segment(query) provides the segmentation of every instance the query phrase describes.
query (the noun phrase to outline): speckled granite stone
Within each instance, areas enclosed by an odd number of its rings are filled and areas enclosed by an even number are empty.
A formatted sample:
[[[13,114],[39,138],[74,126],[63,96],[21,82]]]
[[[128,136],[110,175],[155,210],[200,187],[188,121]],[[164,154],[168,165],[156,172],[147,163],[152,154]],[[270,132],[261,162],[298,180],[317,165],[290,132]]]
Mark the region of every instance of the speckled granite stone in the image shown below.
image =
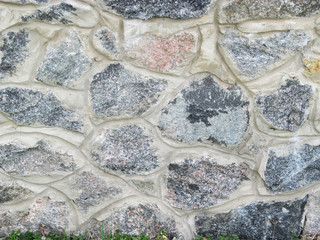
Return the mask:
[[[189,158],[184,160],[184,162],[176,163],[172,163],[168,166],[169,174],[167,181],[167,185],[168,191],[166,197],[167,200],[171,206],[183,209],[195,209],[207,207],[215,205],[220,199],[228,199],[231,193],[234,192],[243,180],[249,180],[248,176],[249,172],[248,165],[244,164],[244,163],[239,166],[232,164],[224,166],[218,164],[212,159],[208,157],[202,157],[200,158]]]
[[[320,217],[320,192],[314,192],[308,195],[308,201],[306,206],[305,217],[305,222],[303,231],[303,235],[306,235],[310,237],[317,236],[319,239],[320,235],[319,229]]]
[[[55,173],[60,172],[65,172],[65,173],[74,171],[76,167],[76,164],[73,156],[53,151],[47,143],[43,141],[39,141],[36,146],[32,147],[28,147],[11,143],[10,144],[0,145],[0,167],[4,170],[9,173],[15,173],[21,175],[29,175],[34,174],[43,175]]]
[[[120,171],[127,174],[140,174],[147,173],[158,167],[158,158],[156,154],[157,150],[152,147],[153,141],[150,137],[144,135],[142,128],[136,125],[130,125],[115,129],[106,129],[95,140],[92,152],[92,158],[102,168],[116,171]]]
[[[274,148],[269,149],[268,156],[268,160],[266,165],[265,174],[265,181],[267,186],[271,191],[276,192],[288,192],[307,185],[311,183],[316,181],[320,181],[320,146],[312,146],[308,144],[305,144],[299,147],[292,144],[286,147],[281,145],[278,149]]]
[[[256,98],[256,103],[261,111],[264,118],[275,127],[284,130],[295,131],[299,129],[306,117],[306,113],[308,109],[310,100],[312,96],[312,87],[309,85],[304,85],[295,80],[287,79],[286,84],[276,91],[272,93],[265,95],[258,95]]]
[[[100,117],[110,117],[117,116],[130,117],[139,116],[146,111],[153,105],[156,103],[162,91],[164,91],[167,84],[167,82],[147,78],[139,74],[133,73],[125,68],[120,64],[111,64],[101,72],[95,75],[90,85],[90,95],[92,108],[95,114]]]
[[[82,131],[83,125],[79,118],[79,115],[75,111],[64,108],[59,100],[51,93],[44,94],[38,91],[15,87],[9,87],[0,89],[0,110],[5,113],[18,124],[25,125],[31,125],[38,124],[48,126],[55,126],[78,132]]]
[[[23,200],[27,198],[32,195],[33,192],[29,189],[25,188],[21,186],[16,183],[12,183],[8,184],[9,183],[4,183],[0,181],[0,204],[9,202],[15,200]],[[2,168],[1,163],[1,155],[0,158],[0,165]],[[0,148],[1,149],[1,145]]]
[[[302,220],[305,207],[307,200],[306,196],[305,198],[293,201],[283,202],[273,202],[271,203],[257,202],[241,207],[235,209],[227,213],[223,213],[214,215],[204,214],[196,217],[195,220],[196,230],[197,234],[204,236],[207,234],[212,234],[216,238],[222,234],[225,233],[230,236],[235,233],[240,239],[253,239],[266,240],[273,239],[290,240],[292,234],[299,236],[302,229]]]
[[[190,85],[181,90],[179,94],[162,111],[161,117],[158,126],[164,136],[173,140],[186,143],[205,142],[210,142],[222,145],[236,145],[241,142],[249,124],[248,102],[241,88],[235,85],[225,88],[214,80],[213,77],[208,75],[206,77],[192,81]]]
[[[120,46],[119,41],[118,34],[105,27],[98,29],[93,36],[92,43],[93,41],[93,46],[99,51],[105,55],[112,59],[120,59],[121,57]]]

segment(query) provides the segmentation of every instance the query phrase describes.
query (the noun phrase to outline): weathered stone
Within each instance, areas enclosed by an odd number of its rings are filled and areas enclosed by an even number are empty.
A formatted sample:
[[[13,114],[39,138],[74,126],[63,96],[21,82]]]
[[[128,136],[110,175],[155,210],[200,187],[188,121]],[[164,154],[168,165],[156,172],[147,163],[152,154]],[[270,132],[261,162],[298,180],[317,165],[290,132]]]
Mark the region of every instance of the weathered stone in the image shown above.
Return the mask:
[[[284,192],[291,191],[309,184],[316,181],[320,181],[320,146],[312,146],[308,144],[305,144],[300,147],[292,144],[288,146],[281,146],[277,148],[273,148],[269,149],[268,157],[268,161],[266,165],[265,174],[265,181],[267,186],[271,191],[276,192]]]
[[[83,124],[80,120],[78,115],[75,111],[64,108],[59,100],[51,93],[44,94],[38,91],[37,91],[15,87],[8,87],[6,88],[0,89],[0,110],[8,114],[10,118],[14,120],[16,123],[24,125],[31,125],[38,124],[48,126],[56,126],[79,132],[82,130]]]
[[[61,153],[52,151],[47,143],[43,141],[39,141],[36,146],[32,147],[28,147],[11,143],[10,144],[0,145],[0,167],[9,173],[15,173],[21,175],[29,175],[36,174],[43,175],[55,173],[66,173],[74,171],[76,167],[75,161],[71,155]]]
[[[308,201],[306,206],[305,217],[305,222],[303,232],[303,236],[313,237],[315,240],[314,236],[320,237],[319,227],[320,217],[320,192],[316,192],[311,194],[308,196]]]
[[[189,158],[184,160],[184,162],[176,163],[172,163],[168,166],[169,172],[167,183],[168,192],[166,198],[171,206],[183,209],[195,209],[207,207],[215,205],[220,199],[228,199],[231,193],[240,185],[243,180],[249,180],[248,176],[249,170],[248,165],[244,164],[244,163],[239,166],[235,166],[235,164],[231,164],[225,166],[217,164],[214,160],[209,157],[202,157],[200,158]]]
[[[204,142],[209,142],[227,145],[236,145],[241,142],[248,127],[249,121],[248,107],[249,103],[245,98],[242,89],[235,85],[226,88],[222,84],[220,85],[209,75],[201,79],[196,79],[188,86],[181,90],[174,100],[169,103],[167,107],[163,109],[158,126],[164,136],[173,140],[187,143]]]
[[[92,61],[87,58],[84,52],[83,47],[79,38],[75,31],[70,31],[68,38],[57,45],[50,48],[48,50],[43,61],[37,71],[36,80],[51,84],[55,84],[69,87],[75,82],[76,82],[81,75],[91,67]]]
[[[300,31],[292,31],[276,33],[268,37],[253,38],[248,35],[240,34],[240,32],[232,29],[226,29],[226,32],[220,36],[219,43],[222,50],[227,61],[239,78],[243,80],[246,79],[253,79],[259,77],[283,63],[291,56],[302,50],[311,43],[312,38],[305,33]]]
[[[286,82],[286,85],[281,86],[281,88],[274,92],[266,95],[258,95],[256,98],[256,103],[261,111],[264,118],[275,127],[283,130],[296,131],[302,124],[306,117],[306,113],[308,109],[310,100],[312,96],[312,87],[309,85],[305,85],[301,84],[296,80],[291,80],[289,78]]]
[[[315,82],[320,82],[320,57],[318,54],[317,57],[316,57],[305,55],[302,61],[306,76]]]
[[[30,189],[26,188],[23,187],[15,183],[7,184],[0,182],[0,204],[8,202],[15,200],[23,200],[29,197],[33,193]],[[0,151],[1,153],[1,149]],[[1,158],[0,161],[1,162]],[[1,163],[0,164],[1,167]]]
[[[25,60],[28,55],[28,48],[27,46],[29,42],[30,41],[28,32],[25,30],[19,30],[21,31],[13,32],[8,32],[5,37],[2,38],[3,43],[0,47],[1,54],[0,71],[0,79],[4,77],[6,75],[15,73],[17,66]]]
[[[229,0],[219,8],[219,21],[222,23],[235,23],[247,20],[264,19],[283,19],[299,17],[308,17],[319,12],[320,4],[318,0],[289,0],[281,1],[259,0]]]
[[[157,151],[153,146],[153,140],[149,137],[143,134],[143,129],[136,125],[129,125],[116,129],[106,129],[96,139],[93,146],[94,147],[91,153],[93,160],[101,167],[105,169],[110,169],[116,171],[120,171],[127,174],[141,174],[149,172],[157,168],[159,164],[158,162]]]
[[[133,2],[129,0],[124,0],[120,2],[117,0],[103,0],[104,5],[105,5],[107,10],[112,10],[123,17],[130,18],[146,19],[158,17],[165,17],[177,19],[186,19],[200,17],[204,15],[208,10],[211,4],[212,0],[196,0],[192,1],[186,0],[153,0],[155,1],[143,0],[135,1]]]
[[[244,206],[238,208],[226,213],[217,214],[213,216],[206,214],[195,217],[196,232],[200,235],[212,234],[216,238],[225,233],[230,236],[235,233],[240,239],[262,239],[260,240],[275,239],[290,240],[292,234],[299,236],[302,229],[302,220],[305,207],[307,200],[307,196],[305,198],[293,201],[283,202],[275,202],[271,203],[257,202]]]
[[[115,116],[128,117],[139,116],[146,111],[157,102],[161,92],[165,90],[167,82],[150,79],[134,73],[126,69],[120,64],[111,64],[101,72],[96,74],[93,79],[90,86],[91,104],[95,114],[100,117],[111,117]]]
[[[45,4],[51,1],[52,0],[1,0],[0,2],[16,3],[19,4]]]

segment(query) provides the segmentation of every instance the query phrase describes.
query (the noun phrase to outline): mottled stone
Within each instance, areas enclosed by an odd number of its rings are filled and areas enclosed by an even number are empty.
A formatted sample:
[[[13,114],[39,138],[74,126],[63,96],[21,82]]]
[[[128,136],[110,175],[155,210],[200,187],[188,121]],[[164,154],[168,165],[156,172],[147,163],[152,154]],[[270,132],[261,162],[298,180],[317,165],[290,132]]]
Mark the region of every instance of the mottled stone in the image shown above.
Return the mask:
[[[158,167],[159,163],[158,164],[157,150],[152,147],[153,141],[151,138],[143,134],[143,129],[136,125],[129,125],[116,129],[106,129],[98,136],[94,143],[92,152],[91,153],[93,160],[101,167],[105,169],[110,169],[116,171],[120,171],[127,174],[140,174],[147,173]]]
[[[133,0],[135,1],[127,0],[123,0],[119,2],[118,0],[99,0],[103,2],[107,10],[112,10],[123,17],[130,18],[146,19],[158,17],[164,17],[176,19],[184,19],[195,18],[203,16],[208,10],[211,4],[212,0],[192,0],[194,1],[186,0],[155,0],[151,1],[147,0]]]
[[[83,47],[79,38],[76,32],[70,30],[69,36],[66,40],[48,49],[44,60],[41,64],[37,71],[36,80],[51,84],[55,84],[69,87],[71,85],[78,80],[78,79],[83,73],[89,69],[92,63],[85,55]]]
[[[308,57],[303,59],[303,64],[305,71],[305,73],[309,75],[313,74],[320,73],[320,59],[318,58]]]
[[[93,79],[90,86],[90,93],[92,109],[97,116],[102,117],[110,117],[117,116],[130,117],[139,116],[146,111],[153,105],[156,103],[162,91],[164,91],[167,84],[167,82],[150,79],[138,74],[132,72],[123,67],[121,64],[111,64],[101,72],[96,74]]]
[[[7,184],[0,182],[0,204],[8,202],[15,200],[23,200],[29,197],[33,192],[29,189],[23,187],[15,183]],[[0,151],[1,153],[1,149]],[[1,158],[0,161],[1,162]],[[1,167],[1,163],[0,164]]]
[[[24,4],[37,4],[42,5],[40,4],[45,4],[51,1],[52,0],[1,0],[0,2],[7,2],[11,3]]]
[[[17,66],[23,62],[26,58],[28,55],[28,46],[27,46],[30,40],[29,33],[25,30],[19,30],[21,31],[13,32],[8,32],[2,39],[3,43],[0,47],[1,54],[0,71],[0,79],[4,77],[8,74],[12,74],[15,73]]]
[[[12,143],[3,145],[0,145],[0,167],[4,170],[9,173],[15,173],[21,175],[30,175],[34,174],[43,175],[57,173],[69,173],[75,170],[76,166],[75,160],[71,155],[54,152],[47,143],[43,141],[39,141],[34,147],[29,147]]]
[[[320,237],[319,227],[320,219],[320,192],[316,192],[311,194],[308,196],[308,201],[306,206],[305,217],[305,222],[303,231],[303,235],[306,236],[311,237],[315,236]]]
[[[167,107],[163,109],[158,126],[164,136],[173,140],[187,143],[204,142],[209,142],[227,145],[236,145],[241,142],[248,127],[249,121],[248,107],[249,103],[245,97],[241,88],[236,85],[225,88],[224,85],[220,85],[209,75],[206,77],[192,81],[190,85],[181,90],[174,100],[169,103]]]
[[[308,17],[319,12],[320,6],[320,2],[317,0],[289,0],[281,1],[259,0],[228,0],[219,10],[219,21],[222,23],[235,23],[247,20],[264,19],[283,19],[299,17]]]
[[[15,87],[9,87],[0,89],[0,110],[9,115],[9,117],[17,123],[23,125],[31,125],[38,124],[48,126],[56,126],[79,132],[82,130],[83,124],[80,120],[78,114],[73,110],[64,108],[59,100],[51,92],[44,94],[38,91],[37,91]]]
[[[281,146],[277,148],[273,148],[269,149],[268,156],[268,160],[266,165],[265,174],[265,181],[267,186],[271,191],[276,192],[284,192],[291,191],[309,184],[316,181],[320,181],[320,146],[312,146],[308,144],[305,144],[300,147],[292,144],[288,146]]]
[[[219,43],[227,58],[232,64],[231,66],[242,80],[245,77],[251,79],[259,77],[281,64],[291,56],[302,50],[311,43],[312,39],[304,32],[292,30],[291,31],[275,33],[267,37],[254,38],[247,35],[242,34],[238,31],[231,29],[227,29],[225,33],[220,36]]]
[[[305,207],[307,200],[307,196],[305,198],[293,201],[283,202],[274,202],[270,203],[258,202],[252,203],[248,205],[237,208],[227,213],[223,213],[212,216],[208,214],[200,215],[195,218],[196,232],[200,235],[212,234],[216,238],[225,232],[229,236],[236,234],[241,239],[254,239],[265,240],[273,239],[290,240],[292,234],[299,236],[302,229],[302,220]]]
[[[166,198],[171,206],[183,209],[195,209],[207,207],[215,205],[220,199],[228,199],[233,191],[234,192],[243,180],[249,180],[248,176],[249,170],[248,165],[244,164],[244,163],[239,166],[235,166],[235,164],[231,164],[225,166],[217,164],[214,160],[209,157],[202,157],[200,158],[189,158],[184,160],[184,162],[176,163],[172,163],[168,166],[169,172],[167,183],[168,192]]]

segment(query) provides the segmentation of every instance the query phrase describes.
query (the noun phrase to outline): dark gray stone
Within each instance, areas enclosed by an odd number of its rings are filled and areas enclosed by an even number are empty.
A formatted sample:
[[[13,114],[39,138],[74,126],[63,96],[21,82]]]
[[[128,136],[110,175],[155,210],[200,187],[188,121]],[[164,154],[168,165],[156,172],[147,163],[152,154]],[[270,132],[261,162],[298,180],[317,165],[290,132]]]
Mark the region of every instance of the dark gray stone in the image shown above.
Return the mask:
[[[265,174],[265,180],[266,184],[271,191],[276,192],[284,192],[291,191],[309,184],[316,181],[320,181],[320,146],[312,146],[308,144],[305,144],[301,147],[297,147],[293,145],[289,145],[286,149],[285,147],[284,153],[277,154],[277,149],[273,149],[269,150],[268,156],[268,160],[266,165]]]
[[[258,95],[256,98],[256,104],[260,109],[264,118],[275,127],[283,130],[296,131],[302,124],[306,117],[306,112],[309,106],[309,102],[312,96],[312,87],[309,85],[301,85],[298,81],[287,79],[286,84],[276,91],[272,93],[265,95]]]
[[[0,204],[3,203],[9,202],[15,200],[23,200],[29,197],[33,192],[30,190],[19,185],[15,183],[13,184],[1,184],[0,187]],[[0,162],[0,165],[1,167],[1,163]],[[1,158],[0,161],[1,162]]]
[[[172,163],[168,166],[169,172],[167,183],[168,192],[166,198],[171,206],[184,209],[195,209],[207,207],[215,205],[220,199],[228,199],[231,193],[240,185],[243,180],[249,180],[248,176],[249,172],[249,166],[243,163],[239,166],[235,166],[235,164],[231,164],[226,166],[220,165],[208,157],[202,157],[197,159],[190,158],[183,161],[185,162],[176,163]]]
[[[4,38],[3,39],[3,44],[4,45],[0,46],[0,50],[2,55],[0,65],[0,79],[4,77],[6,75],[15,73],[16,69],[17,66],[25,60],[28,55],[28,48],[27,46],[29,42],[30,41],[28,32],[25,30],[19,30],[21,31],[13,32],[8,32]]]
[[[101,28],[95,35],[95,37],[97,37],[99,39],[101,46],[111,54],[118,55],[120,54],[120,52],[118,48],[116,43],[118,40],[114,33],[109,30],[105,28]]]
[[[151,79],[147,79],[141,75],[136,74],[126,69],[120,64],[111,64],[101,72],[96,74],[93,79],[90,86],[91,103],[93,111],[97,116],[102,117],[123,116],[128,117],[139,116],[157,102],[161,92],[165,90],[167,83],[168,82]]]
[[[46,175],[51,173],[55,173],[59,172],[66,173],[74,171],[76,167],[75,159],[70,155],[64,154],[57,152],[52,151],[47,143],[43,141],[39,141],[36,146],[32,147],[27,147],[22,145],[10,144],[0,145],[0,167],[4,170],[9,173],[15,173],[21,175],[29,175],[33,174]]]
[[[158,126],[164,136],[174,140],[187,143],[202,142],[209,142],[227,145],[236,145],[241,142],[249,124],[249,118],[248,107],[249,103],[245,97],[241,88],[235,85],[225,89],[221,86],[210,76],[192,81],[190,85],[181,90],[177,97],[169,103],[167,107],[163,109]]]
[[[293,201],[283,202],[275,202],[271,203],[257,202],[235,209],[227,213],[217,214],[213,216],[206,214],[196,217],[195,220],[196,230],[197,234],[204,236],[207,234],[212,234],[216,239],[224,233],[230,236],[233,234],[237,235],[241,239],[250,239],[269,240],[273,239],[290,240],[292,234],[299,236],[302,229],[302,220],[305,207],[307,200],[307,196],[305,198]]]
[[[8,114],[10,118],[20,125],[28,125],[39,124],[47,126],[56,126],[79,132],[82,130],[83,124],[80,120],[78,114],[73,110],[65,109],[57,98],[51,93],[44,94],[38,91],[37,91],[15,87],[8,87],[0,90],[0,110]]]
[[[108,9],[112,10],[124,17],[129,18],[147,19],[151,18],[160,17],[164,17],[178,19],[185,19],[201,17],[207,12],[212,0],[153,0],[154,1],[146,0],[121,0],[123,1],[115,0],[102,0]]]
[[[98,136],[94,143],[94,148],[91,154],[93,159],[100,167],[116,171],[120,171],[127,174],[141,174],[149,172],[158,167],[158,158],[156,154],[157,150],[152,148],[153,141],[150,137],[143,135],[143,129],[135,125],[129,125],[116,129],[107,129]]]

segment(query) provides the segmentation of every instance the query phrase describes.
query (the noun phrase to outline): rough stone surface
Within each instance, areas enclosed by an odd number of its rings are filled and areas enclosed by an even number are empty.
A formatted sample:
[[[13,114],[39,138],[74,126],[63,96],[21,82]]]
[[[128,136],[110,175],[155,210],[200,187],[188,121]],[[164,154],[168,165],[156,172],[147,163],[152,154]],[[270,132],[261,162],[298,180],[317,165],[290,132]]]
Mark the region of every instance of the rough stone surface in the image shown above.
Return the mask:
[[[219,11],[219,15],[220,22],[225,23],[236,23],[241,21],[259,19],[280,19],[285,18],[304,17],[308,17],[318,12],[320,8],[320,4],[318,0],[289,0],[281,1],[259,0],[229,0]]]
[[[163,109],[158,126],[164,136],[173,140],[187,143],[204,142],[209,142],[227,145],[236,145],[241,142],[248,126],[249,120],[248,108],[249,102],[246,100],[242,91],[238,86],[234,85],[225,89],[216,82],[210,75],[206,77],[192,81],[190,85],[180,91],[177,97],[169,103],[167,107]]]
[[[312,146],[308,144],[304,144],[301,148],[294,145],[290,145],[282,149],[282,153],[278,152],[281,150],[274,149],[270,149],[268,155],[268,161],[266,165],[265,174],[265,181],[267,186],[271,191],[276,192],[284,192],[291,191],[309,184],[316,181],[320,181],[320,146]]]
[[[9,184],[4,184],[0,182],[0,204],[9,202],[15,200],[23,200],[29,197],[33,192],[30,190],[19,185],[15,183]],[[1,153],[1,149],[0,151]]]
[[[111,64],[101,72],[96,74],[93,79],[90,86],[90,93],[92,109],[97,116],[102,117],[124,116],[127,117],[139,116],[150,108],[154,104],[156,103],[161,93],[165,88],[167,84],[165,81],[160,81],[152,79],[147,79],[141,75],[136,74],[126,69],[120,64]]]
[[[28,147],[11,143],[10,144],[0,145],[0,167],[9,173],[15,173],[21,175],[29,175],[34,174],[43,175],[55,173],[60,172],[65,173],[75,171],[76,165],[74,158],[70,155],[64,154],[57,152],[52,151],[47,143],[43,141],[39,141],[34,147]]]
[[[227,29],[225,33],[220,36],[219,43],[234,64],[236,69],[240,74],[252,79],[259,77],[266,73],[268,70],[272,70],[277,64],[279,64],[290,56],[293,55],[302,50],[311,43],[312,39],[304,32],[292,30],[287,32],[275,33],[269,37],[251,38],[235,30]]]
[[[117,0],[101,0],[105,5],[109,9],[114,11],[118,14],[127,18],[131,18],[146,19],[158,17],[165,17],[177,19],[186,19],[200,17],[204,15],[207,11],[212,1],[210,0],[192,0],[194,1],[186,0],[156,0],[152,1],[146,0],[133,0],[135,1],[128,0],[124,0],[120,2]]]
[[[153,141],[150,137],[143,135],[143,129],[136,125],[130,125],[115,129],[108,129],[103,131],[97,138],[94,143],[94,147],[91,154],[94,161],[101,167],[105,169],[110,169],[116,171],[120,171],[127,174],[140,174],[147,173],[158,167],[158,158],[156,154],[156,149],[152,148]]]
[[[312,96],[312,87],[309,85],[302,85],[297,80],[286,80],[286,84],[276,91],[272,93],[265,95],[258,95],[256,98],[256,103],[261,111],[264,118],[275,127],[283,130],[296,131],[302,124],[306,117],[306,113],[308,109],[310,100]]]
[[[23,125],[31,125],[38,124],[48,126],[55,126],[64,128],[78,132],[82,130],[83,124],[80,120],[78,114],[73,110],[65,109],[57,98],[51,93],[44,94],[38,91],[37,91],[15,87],[8,87],[0,90],[0,110],[4,112],[17,123]]]
[[[0,2],[7,2],[11,3],[24,4],[45,4],[51,1],[49,0],[1,0]]]
[[[233,210],[227,213],[217,214],[213,216],[207,215],[198,216],[195,218],[196,232],[201,235],[212,234],[216,238],[222,234],[225,233],[230,236],[235,233],[240,239],[262,239],[260,240],[275,239],[290,240],[292,234],[299,236],[302,228],[301,223],[307,199],[306,196],[305,198],[293,201],[268,203],[260,202],[256,202]]]
[[[217,164],[214,160],[208,157],[203,157],[199,158],[189,158],[184,160],[184,162],[176,163],[172,163],[168,166],[169,172],[167,183],[168,192],[166,198],[171,206],[184,209],[195,209],[207,207],[215,205],[220,199],[228,199],[231,193],[240,185],[243,180],[249,180],[248,175],[249,170],[247,164],[241,164],[239,167],[232,164],[225,166]]]
[[[80,40],[76,32],[70,30],[69,36],[66,40],[53,47],[49,48],[45,56],[44,60],[37,71],[36,80],[51,84],[55,84],[65,86],[69,86],[79,78],[84,72],[90,68],[92,62],[87,58],[85,54]]]
[[[0,79],[4,77],[8,74],[12,74],[15,73],[17,66],[25,60],[28,55],[28,48],[27,46],[29,42],[30,41],[28,32],[25,30],[19,30],[21,31],[13,32],[8,32],[3,38],[3,42],[2,46],[0,46],[1,55],[0,70]]]
[[[303,63],[305,71],[306,74],[310,75],[315,74],[320,72],[320,59],[318,58],[308,57],[303,59]]]
[[[308,202],[306,206],[306,210],[305,214],[306,214],[305,218],[305,222],[303,231],[303,235],[309,236],[315,236],[320,237],[319,227],[320,217],[320,192],[317,192],[310,194],[308,198]]]

